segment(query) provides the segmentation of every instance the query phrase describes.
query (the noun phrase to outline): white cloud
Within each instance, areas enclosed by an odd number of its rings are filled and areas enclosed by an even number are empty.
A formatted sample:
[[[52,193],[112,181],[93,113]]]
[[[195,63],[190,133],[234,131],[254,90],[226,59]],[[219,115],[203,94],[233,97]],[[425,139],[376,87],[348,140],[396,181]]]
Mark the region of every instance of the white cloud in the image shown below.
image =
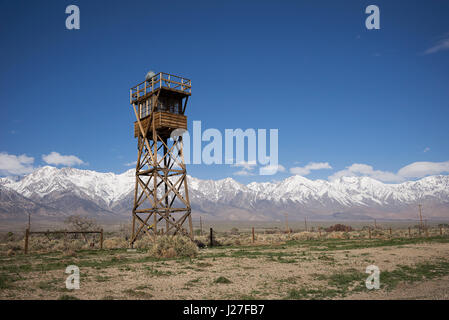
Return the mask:
[[[253,170],[257,165],[258,164],[254,161],[250,161],[250,162],[243,161],[243,162],[232,164],[232,167],[239,167],[242,169],[234,173],[234,175],[245,176],[254,175]]]
[[[275,174],[279,172],[284,172],[286,171],[285,167],[279,164],[277,165],[268,165],[260,168],[259,173],[263,175],[271,175]]]
[[[294,167],[290,168],[290,173],[303,176],[310,174],[312,170],[331,169],[333,169],[332,168],[328,162],[311,162],[306,165],[307,166],[301,167]]]
[[[240,170],[236,172],[234,172],[234,175],[243,176],[250,176],[255,174],[245,169],[241,169],[243,170]]]
[[[277,171],[280,172],[285,172],[286,170],[287,169],[283,166],[279,164],[277,166]],[[269,167],[271,166],[266,166]]]
[[[429,151],[431,150],[429,149],[431,148],[427,147],[422,151],[425,153]]]
[[[18,156],[9,154],[3,151],[0,155],[0,175],[21,175],[31,173],[34,169],[33,165],[34,161],[34,157],[29,157],[24,154]]]
[[[137,165],[137,161],[133,161],[133,162],[126,163],[123,165],[131,167],[133,166],[136,166]]]
[[[449,172],[449,161],[444,162],[415,162],[403,167],[396,173],[387,171],[375,170],[372,166],[364,164],[354,164],[342,170],[336,172],[332,175],[327,178],[332,181],[341,177],[350,176],[367,176],[383,182],[401,182],[407,179],[420,178],[430,175],[435,175]]]
[[[368,176],[380,181],[389,182],[396,182],[404,180],[397,175],[388,171],[374,170],[372,166],[364,164],[359,164],[355,163],[345,169],[336,172],[332,175],[327,178],[330,180],[334,180],[346,176]]]
[[[432,54],[440,51],[449,50],[449,38],[444,38],[439,41],[433,46],[425,51],[424,53],[425,55],[430,54]]]
[[[234,167],[241,167],[245,170],[252,170],[257,165],[256,161],[252,161],[248,162],[245,161],[231,165]]]
[[[42,160],[48,164],[55,165],[64,165],[69,166],[86,164],[86,163],[77,157],[73,155],[62,155],[57,152],[51,152],[50,154],[46,155],[42,155]]]
[[[449,172],[449,161],[444,162],[415,162],[406,166],[405,166],[398,171],[398,175],[399,175],[405,178],[420,178],[424,177],[428,175],[435,175]]]
[[[232,167],[238,167],[242,169],[234,173],[234,175],[244,176],[248,176],[255,175],[254,170],[257,166],[257,165],[256,161],[252,161],[248,162],[245,161],[238,163],[232,165]],[[275,174],[279,172],[284,172],[286,171],[285,167],[279,164],[277,165],[269,165],[262,167],[260,167],[259,173],[262,174],[269,174],[267,175]]]

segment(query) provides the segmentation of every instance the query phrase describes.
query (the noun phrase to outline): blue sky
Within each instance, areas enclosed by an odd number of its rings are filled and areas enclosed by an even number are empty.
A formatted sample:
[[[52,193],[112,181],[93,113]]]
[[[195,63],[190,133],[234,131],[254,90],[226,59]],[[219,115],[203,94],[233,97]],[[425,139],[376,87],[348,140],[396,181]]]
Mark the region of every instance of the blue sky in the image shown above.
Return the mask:
[[[217,179],[231,176],[241,182],[279,180],[298,173],[312,179],[351,175],[367,175],[389,182],[411,179],[430,174],[447,173],[449,169],[449,2],[445,1],[161,1],[97,1],[2,1],[0,5],[0,35],[2,47],[0,51],[0,175],[24,173],[47,163],[69,164],[80,168],[120,173],[132,167],[124,165],[136,160],[136,141],[131,133],[134,117],[129,101],[129,88],[142,81],[148,69],[177,74],[192,78],[192,94],[187,111],[190,129],[193,120],[201,120],[203,128],[216,128],[223,132],[227,128],[279,128],[279,162],[285,170],[273,176],[258,176],[253,168],[244,175],[236,175],[242,168],[226,165],[188,165],[188,173],[198,178]],[[71,4],[80,6],[81,30],[67,30],[65,8]],[[380,8],[380,30],[367,30],[365,8],[374,3]]]

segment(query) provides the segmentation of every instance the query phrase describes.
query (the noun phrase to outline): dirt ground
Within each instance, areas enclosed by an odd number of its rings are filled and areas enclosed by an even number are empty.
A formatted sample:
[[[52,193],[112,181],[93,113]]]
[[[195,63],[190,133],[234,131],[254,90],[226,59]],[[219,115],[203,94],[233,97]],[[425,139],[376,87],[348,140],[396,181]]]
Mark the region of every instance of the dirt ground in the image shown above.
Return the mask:
[[[5,256],[0,256],[0,299],[201,299],[449,299],[449,237],[434,237],[429,239],[375,240],[337,240],[286,241],[269,245],[261,244],[207,248],[199,250],[199,255],[195,258],[154,259],[144,248],[131,253],[127,249],[85,250],[70,254],[52,253]],[[80,267],[80,290],[65,289],[65,267],[72,264]],[[365,271],[368,265],[377,265],[380,270],[380,289],[368,290],[364,284],[368,275]]]

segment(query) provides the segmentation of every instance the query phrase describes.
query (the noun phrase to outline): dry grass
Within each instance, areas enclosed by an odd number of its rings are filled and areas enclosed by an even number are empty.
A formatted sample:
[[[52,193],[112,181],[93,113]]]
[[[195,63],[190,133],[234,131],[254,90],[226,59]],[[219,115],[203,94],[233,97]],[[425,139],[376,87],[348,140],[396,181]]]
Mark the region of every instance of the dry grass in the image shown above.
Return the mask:
[[[252,241],[252,236],[250,232],[220,232],[214,233],[214,239],[220,246],[239,246],[262,245],[280,245],[292,240],[300,241],[315,240],[360,240],[369,238],[369,233],[367,229],[361,229],[348,232],[328,232],[315,230],[314,232],[306,231],[301,231],[289,233],[274,231],[256,232],[254,244]],[[91,249],[92,238],[86,242],[83,238],[74,239],[59,237],[48,237],[41,235],[33,235],[30,237],[29,248],[30,252],[36,253],[55,252],[63,252],[85,250]],[[24,241],[22,234],[10,234],[0,237],[0,255],[7,255],[11,256],[23,252]],[[378,228],[371,231],[371,239],[388,239],[425,237],[426,233],[424,231],[420,234],[418,229],[412,229],[409,237],[408,229],[393,229],[390,236],[390,229],[382,229]],[[129,248],[129,243],[123,230],[118,232],[107,234],[103,243],[103,249],[124,249]],[[156,256],[175,256],[186,254],[178,250],[169,250],[167,246],[170,240],[163,238],[158,243],[159,249],[167,252],[155,252]],[[138,239],[135,243],[134,247],[138,249],[148,249],[152,248],[154,244],[153,240],[145,236]],[[440,236],[440,228],[429,228],[428,233],[429,237]],[[209,239],[207,235],[197,236],[194,238],[207,245],[209,243]],[[443,235],[449,235],[449,229],[443,229]],[[99,249],[98,239],[96,239],[94,249]],[[176,245],[181,247],[186,246],[186,244],[177,243]],[[186,255],[195,255],[192,251]],[[171,242],[169,246],[175,245]]]
[[[155,242],[153,242],[149,248],[150,255],[159,258],[189,257],[191,258],[196,257],[198,253],[198,249],[195,243],[192,242],[189,238],[180,236],[162,236],[157,238]]]
[[[27,257],[18,249],[9,257],[5,249],[0,257],[0,299],[57,299],[63,297],[76,297],[82,299],[213,299],[329,299],[351,298],[355,299],[433,297],[444,298],[449,288],[449,279],[441,277],[449,265],[449,240],[447,236],[415,239],[397,238],[402,230],[394,230],[395,239],[385,236],[381,239],[368,240],[364,231],[322,234],[321,240],[318,232],[298,232],[290,234],[256,234],[256,242],[252,244],[251,233],[229,234],[220,233],[215,236],[223,246],[198,250],[190,240],[180,237],[161,237],[156,243],[141,239],[138,250],[131,252],[118,247],[127,242],[121,237],[109,237],[111,249],[99,250],[72,249],[62,246],[60,251],[32,252]],[[367,291],[363,284],[366,278],[365,269],[371,263],[380,267],[382,288],[377,292]],[[72,263],[80,267],[81,289],[74,292],[66,291],[64,282],[67,276],[63,270]],[[9,245],[20,245],[20,240],[16,243],[10,241]],[[207,244],[206,237],[200,238]]]

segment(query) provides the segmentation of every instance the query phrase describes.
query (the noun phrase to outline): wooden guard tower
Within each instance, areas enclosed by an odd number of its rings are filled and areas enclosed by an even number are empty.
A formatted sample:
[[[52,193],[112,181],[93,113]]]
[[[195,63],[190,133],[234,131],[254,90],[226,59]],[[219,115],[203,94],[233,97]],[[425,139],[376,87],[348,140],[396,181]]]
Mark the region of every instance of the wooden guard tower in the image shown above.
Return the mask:
[[[132,222],[133,228],[130,243],[132,247],[140,233],[144,232],[153,239],[158,235],[169,234],[179,234],[188,235],[193,241],[193,230],[187,180],[186,169],[184,161],[182,136],[170,138],[170,136],[175,129],[187,129],[187,118],[184,114],[191,91],[191,81],[185,78],[164,73],[149,74],[143,82],[130,89],[130,99],[136,118],[134,125],[134,137],[138,137],[138,150],[134,199],[134,204],[132,212]]]

